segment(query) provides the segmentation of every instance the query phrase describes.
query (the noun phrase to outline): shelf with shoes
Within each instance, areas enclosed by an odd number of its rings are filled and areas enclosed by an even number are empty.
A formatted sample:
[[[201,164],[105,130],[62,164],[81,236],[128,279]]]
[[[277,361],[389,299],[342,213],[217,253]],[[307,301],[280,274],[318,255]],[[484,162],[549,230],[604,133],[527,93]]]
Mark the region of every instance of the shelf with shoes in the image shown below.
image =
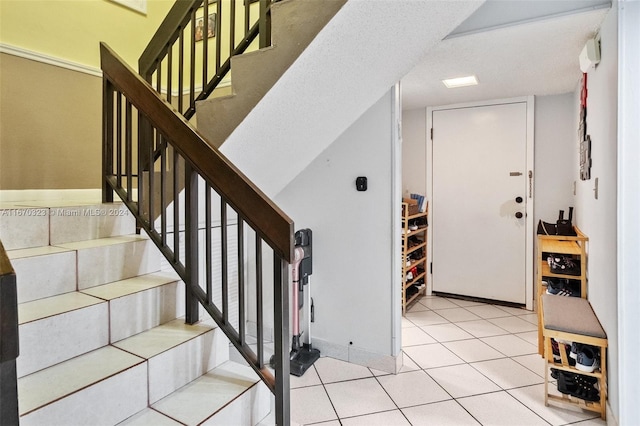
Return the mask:
[[[544,356],[550,374],[545,374],[545,406],[550,401],[579,407],[583,409],[600,413],[602,419],[606,418],[607,383],[606,360],[608,343],[606,334],[587,299],[578,298],[562,298],[546,294],[541,297]],[[557,381],[557,388],[561,396],[549,393],[549,375]]]
[[[402,306],[403,316],[406,312],[407,307],[426,293],[426,283],[427,278],[426,267],[427,255],[428,209],[428,202],[424,212],[419,212],[417,204],[410,203],[409,199],[408,202],[402,202]]]
[[[587,263],[586,248],[589,239],[578,227],[574,226],[575,236],[546,235],[537,235],[537,272],[536,276],[537,288],[538,318],[538,348],[539,354],[544,356],[544,348],[542,332],[540,299],[543,294],[551,294],[561,296],[575,296],[585,299],[587,298]]]

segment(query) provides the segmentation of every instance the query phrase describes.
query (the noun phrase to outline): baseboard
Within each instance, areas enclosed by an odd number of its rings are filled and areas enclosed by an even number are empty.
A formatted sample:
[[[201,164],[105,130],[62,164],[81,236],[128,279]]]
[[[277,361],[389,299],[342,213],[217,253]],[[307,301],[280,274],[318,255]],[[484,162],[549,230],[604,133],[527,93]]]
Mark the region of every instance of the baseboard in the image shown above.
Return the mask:
[[[72,201],[93,202],[100,203],[102,198],[102,193],[101,189],[26,189],[24,190],[0,190],[0,202],[13,202],[36,201]]]
[[[355,347],[352,345],[340,345],[320,339],[312,338],[312,344],[314,348],[319,349],[323,357],[327,356],[351,363],[394,374],[398,373],[402,365],[402,356],[393,356],[376,353],[360,348]]]

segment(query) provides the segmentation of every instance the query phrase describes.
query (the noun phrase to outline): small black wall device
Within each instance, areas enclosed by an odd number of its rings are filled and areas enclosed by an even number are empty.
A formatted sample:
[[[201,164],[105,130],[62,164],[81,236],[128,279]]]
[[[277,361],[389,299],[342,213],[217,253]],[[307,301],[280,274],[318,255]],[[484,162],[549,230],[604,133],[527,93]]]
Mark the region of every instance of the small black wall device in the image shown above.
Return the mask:
[[[357,177],[356,182],[356,187],[358,191],[366,191],[367,189],[367,177],[359,176],[361,177]]]

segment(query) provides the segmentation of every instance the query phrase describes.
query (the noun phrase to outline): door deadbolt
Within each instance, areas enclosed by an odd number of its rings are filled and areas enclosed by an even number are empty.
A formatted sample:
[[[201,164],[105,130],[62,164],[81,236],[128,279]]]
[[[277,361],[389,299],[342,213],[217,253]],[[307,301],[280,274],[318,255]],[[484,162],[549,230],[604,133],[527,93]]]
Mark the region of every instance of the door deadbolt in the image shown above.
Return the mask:
[[[516,203],[521,203],[523,202],[523,198],[519,196],[515,198]]]

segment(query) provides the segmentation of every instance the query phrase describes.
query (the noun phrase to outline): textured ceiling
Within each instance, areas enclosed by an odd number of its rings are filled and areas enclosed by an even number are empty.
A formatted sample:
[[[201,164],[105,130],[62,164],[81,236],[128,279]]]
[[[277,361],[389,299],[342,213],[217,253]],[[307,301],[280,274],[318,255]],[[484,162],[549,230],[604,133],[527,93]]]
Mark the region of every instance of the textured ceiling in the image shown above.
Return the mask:
[[[578,56],[587,40],[595,35],[609,9],[600,8],[517,25],[504,27],[443,40],[432,48],[425,59],[402,79],[403,109],[411,109],[493,99],[498,99],[528,95],[546,95],[570,92],[574,90],[581,76]],[[441,79],[465,76],[475,74],[480,81],[480,85],[446,90]]]

